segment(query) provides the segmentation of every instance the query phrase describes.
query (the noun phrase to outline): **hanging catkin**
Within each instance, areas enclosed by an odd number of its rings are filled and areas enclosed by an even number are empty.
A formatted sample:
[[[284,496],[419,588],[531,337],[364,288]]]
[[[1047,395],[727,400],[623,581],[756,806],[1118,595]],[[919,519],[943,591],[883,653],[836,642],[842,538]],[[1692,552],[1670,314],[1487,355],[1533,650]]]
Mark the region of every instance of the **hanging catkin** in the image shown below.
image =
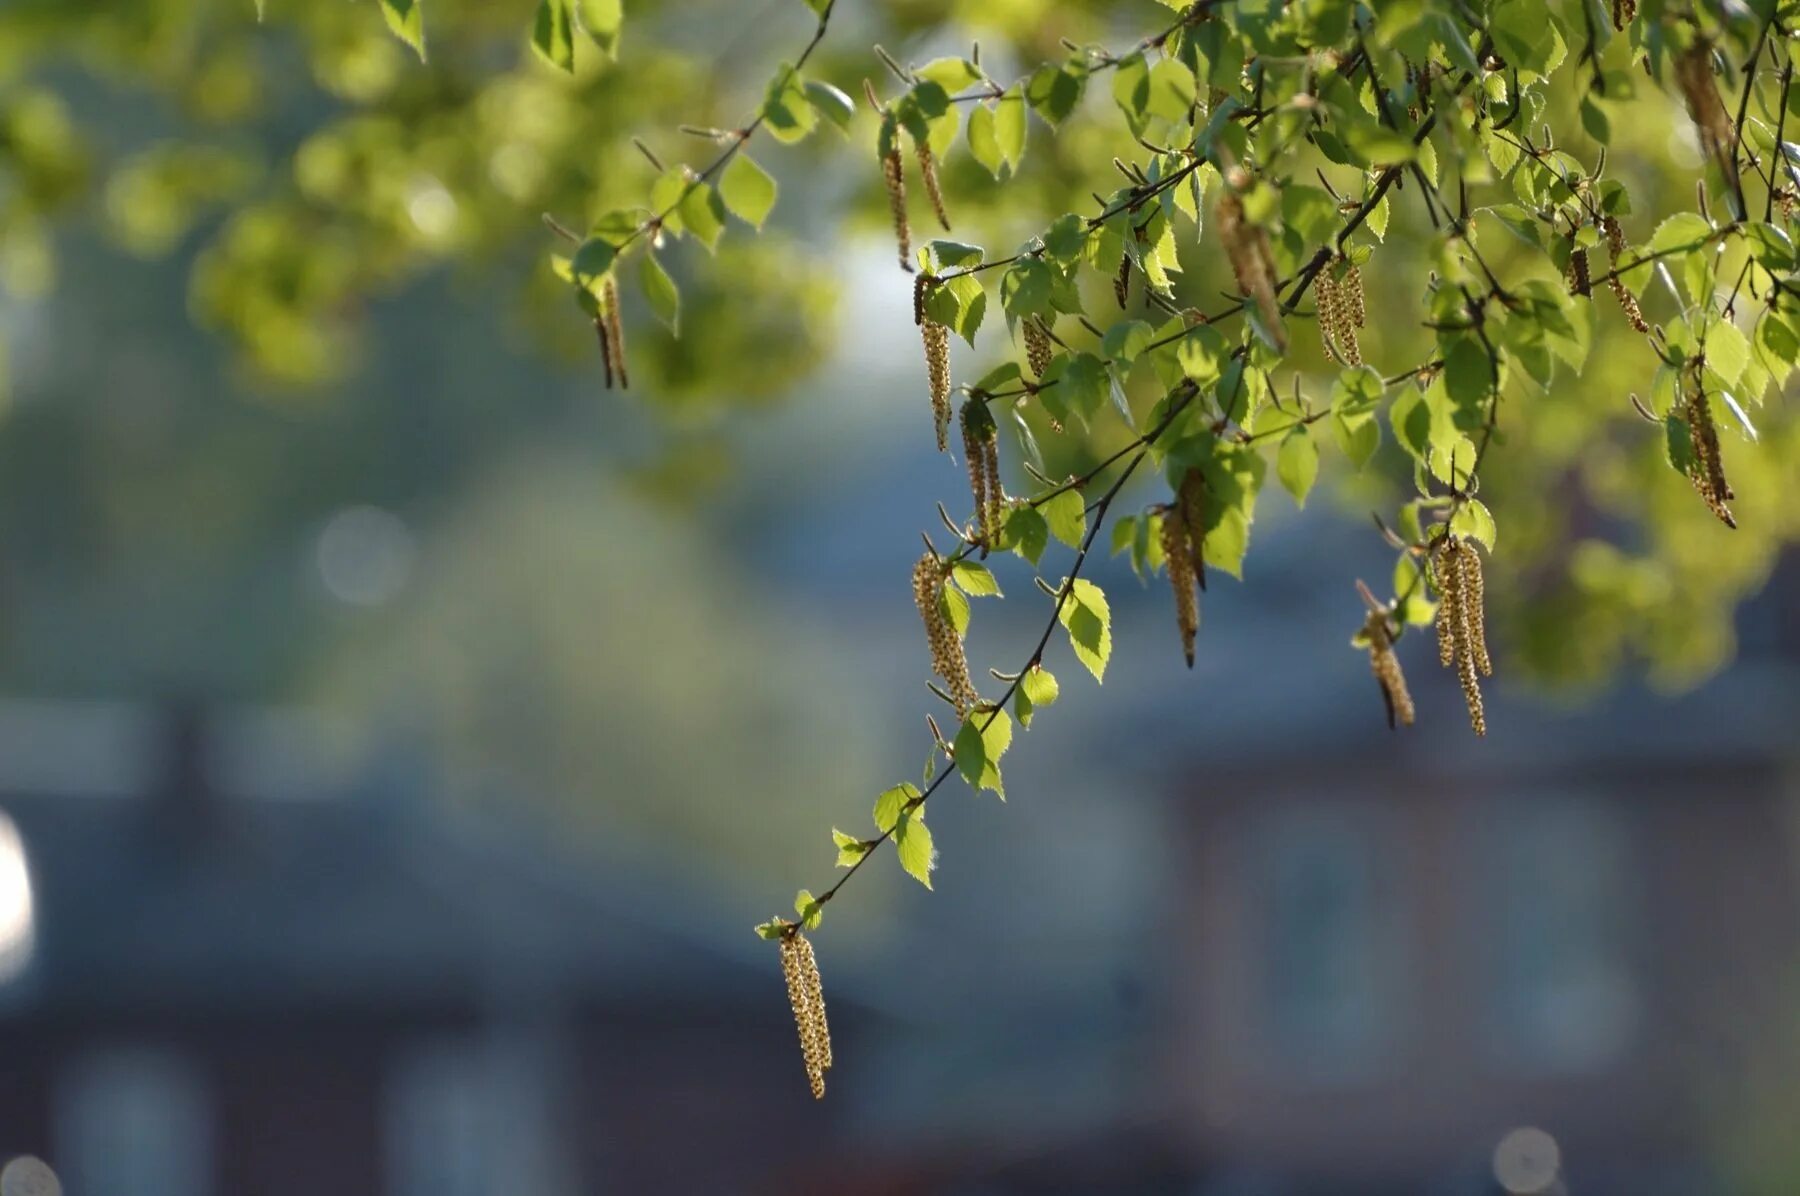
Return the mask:
[[[795,925],[787,929],[780,938],[780,956],[791,1007],[795,1017],[806,1072],[814,1099],[822,1099],[825,1092],[824,1074],[832,1065],[830,1037],[821,982],[812,946]]]
[[[897,243],[899,263],[902,269],[911,272],[913,268],[911,261],[911,233],[907,210],[902,158],[898,145],[890,148],[882,160],[884,181],[889,200],[891,215]]]
[[[608,368],[608,388],[616,378],[618,389],[629,389],[629,383],[625,353],[625,345],[618,290],[615,279],[609,273],[603,284],[601,306],[605,346],[604,355]]]
[[[1609,286],[1620,304],[1634,330],[1642,333],[1649,332],[1649,327],[1643,316],[1637,299],[1618,274],[1620,259],[1627,246],[1621,226],[1615,217],[1608,215],[1602,219],[1602,228],[1608,247],[1610,263],[1613,268],[1608,279]]]
[[[1446,531],[1433,550],[1433,571],[1440,598],[1437,620],[1440,664],[1455,666],[1475,734],[1485,736],[1485,712],[1477,676],[1491,673],[1485,638],[1481,565],[1473,543]]]
[[[1735,192],[1739,186],[1735,160],[1736,129],[1719,93],[1714,76],[1711,44],[1700,40],[1674,59],[1674,73],[1705,152],[1714,159],[1731,191]]]
[[[945,682],[953,704],[960,715],[966,715],[979,698],[970,677],[961,639],[945,614],[943,604],[945,573],[942,561],[928,551],[916,564],[913,574],[913,596],[924,625],[934,672]]]
[[[935,158],[928,141],[915,139],[916,153],[925,190],[937,220],[945,231],[950,231],[951,227],[942,195]]]
[[[937,282],[932,276],[922,274],[915,280],[914,301],[915,322],[920,326],[927,367],[930,398],[938,451],[945,452],[948,446],[948,429],[952,413],[949,398],[951,386],[949,329],[931,319],[924,309],[927,290]]]
[[[1703,388],[1697,384],[1689,384],[1682,413],[1689,431],[1692,459],[1686,470],[1691,483],[1715,516],[1729,528],[1736,528],[1735,518],[1727,503],[1735,497],[1724,473],[1717,431],[1711,415],[1710,402]]]
[[[1571,294],[1583,297],[1590,297],[1591,289],[1588,254],[1586,248],[1576,247],[1571,251],[1569,265],[1566,275],[1566,280]]]
[[[1385,612],[1375,611],[1369,616],[1364,632],[1369,648],[1371,669],[1383,695],[1389,727],[1414,724],[1416,710],[1395,651]]]
[[[1048,331],[1037,316],[1027,316],[1022,323],[1022,332],[1026,348],[1027,364],[1034,378],[1042,380],[1054,354],[1053,344]]]
[[[1246,220],[1242,200],[1228,189],[1221,198],[1216,209],[1216,222],[1235,277],[1241,290],[1256,304],[1264,329],[1280,349],[1286,349],[1286,338],[1275,293],[1275,267],[1266,232]]]
[[[1198,583],[1193,564],[1191,532],[1177,502],[1172,502],[1163,513],[1160,537],[1168,575],[1174,597],[1178,628],[1187,665],[1192,668],[1195,658],[1195,646],[1199,619],[1198,600]]]
[[[1004,495],[999,474],[998,443],[998,428],[986,403],[972,399],[964,404],[961,419],[964,451],[975,515],[976,537],[983,546],[991,546],[998,538],[1003,510]]]

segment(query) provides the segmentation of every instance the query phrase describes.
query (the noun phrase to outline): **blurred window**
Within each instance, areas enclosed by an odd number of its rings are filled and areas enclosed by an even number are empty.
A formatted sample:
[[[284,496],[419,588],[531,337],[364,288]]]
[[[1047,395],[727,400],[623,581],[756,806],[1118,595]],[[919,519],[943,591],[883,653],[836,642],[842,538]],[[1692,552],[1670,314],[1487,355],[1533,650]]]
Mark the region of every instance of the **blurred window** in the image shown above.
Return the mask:
[[[84,1196],[205,1196],[213,1190],[213,1128],[211,1103],[205,1076],[190,1060],[171,1048],[133,1047],[91,1053],[79,1059],[59,1079],[56,1096],[57,1164],[69,1191]]]
[[[387,1097],[388,1191],[395,1196],[487,1196],[499,1192],[559,1193],[570,1190],[555,1147],[548,1076],[541,1047],[531,1040],[503,1037],[438,1040],[417,1046],[399,1056],[390,1074]]]
[[[1494,921],[1483,929],[1489,942],[1489,1046],[1498,1061],[1530,1071],[1581,1072],[1606,1066],[1630,1045],[1638,1024],[1641,996],[1632,960],[1634,931],[1630,836],[1620,811],[1602,800],[1552,796],[1505,799],[1494,806],[1482,840],[1486,865],[1482,880]]]
[[[1335,803],[1290,808],[1270,814],[1259,830],[1254,857],[1258,865],[1256,908],[1260,916],[1261,1007],[1272,1050],[1290,1074],[1305,1081],[1331,1084],[1358,1082],[1377,1071],[1393,1047],[1396,1007],[1403,994],[1398,909],[1390,883],[1392,869],[1382,852],[1391,842],[1378,809]]]

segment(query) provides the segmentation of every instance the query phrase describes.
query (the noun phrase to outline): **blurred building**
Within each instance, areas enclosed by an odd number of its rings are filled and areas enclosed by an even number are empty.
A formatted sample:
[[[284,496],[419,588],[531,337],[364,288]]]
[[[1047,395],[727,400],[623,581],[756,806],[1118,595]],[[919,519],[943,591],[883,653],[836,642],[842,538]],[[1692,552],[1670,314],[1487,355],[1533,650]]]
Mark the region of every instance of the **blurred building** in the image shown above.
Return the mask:
[[[69,1192],[90,1196],[280,1196],[284,1193],[408,1196],[734,1190],[792,1152],[781,1130],[810,1107],[783,996],[741,911],[705,909],[643,860],[578,853],[515,825],[452,816],[418,798],[402,769],[355,781],[327,774],[325,742],[304,720],[253,713],[211,718],[122,706],[9,704],[0,715],[0,1151],[31,1154],[50,1160]],[[833,1012],[839,1035],[855,1036],[856,1006],[840,1000]],[[691,1148],[704,1124],[708,1149]]]

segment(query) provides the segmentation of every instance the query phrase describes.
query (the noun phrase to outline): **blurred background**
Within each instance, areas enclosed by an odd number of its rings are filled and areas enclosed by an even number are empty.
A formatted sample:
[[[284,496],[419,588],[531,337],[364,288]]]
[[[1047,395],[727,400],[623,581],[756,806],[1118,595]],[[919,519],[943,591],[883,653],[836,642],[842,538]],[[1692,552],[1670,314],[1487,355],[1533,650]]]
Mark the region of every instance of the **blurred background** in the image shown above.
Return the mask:
[[[677,124],[736,120],[813,24],[802,3],[628,5],[619,62],[581,48],[572,80],[531,58],[521,5],[433,5],[428,67],[388,35],[374,5],[210,4],[12,2],[0,26],[0,1159],[0,1191],[106,1196],[560,1196],[569,1192],[1178,1193],[1200,1196],[1787,1193],[1800,1190],[1800,746],[1800,517],[1786,500],[1800,441],[1779,397],[1727,444],[1742,531],[1714,524],[1623,397],[1646,384],[1650,356],[1609,307],[1590,368],[1497,447],[1486,494],[1502,530],[1489,577],[1499,675],[1479,742],[1422,636],[1402,642],[1421,724],[1390,735],[1355,632],[1358,576],[1381,589],[1394,561],[1368,520],[1411,490],[1393,445],[1361,476],[1334,457],[1310,507],[1265,494],[1244,579],[1207,594],[1197,667],[1182,668],[1166,588],[1105,561],[1117,646],[1104,689],[1055,653],[1064,694],[1009,756],[1009,805],[952,791],[931,804],[942,863],[929,893],[881,858],[859,875],[815,937],[838,1046],[826,1102],[810,1101],[774,951],[749,928],[830,879],[829,827],[860,829],[877,792],[919,770],[929,664],[905,579],[939,499],[962,505],[961,465],[934,454],[908,281],[894,268],[868,117],[795,148],[754,148],[784,188],[771,232],[668,255],[684,290],[683,338],[630,316],[632,391],[603,392],[591,334],[546,266],[545,211],[574,224],[645,195],[655,175],[626,137],[675,162],[709,157]],[[1156,4],[890,2],[839,13],[815,73],[858,95],[877,40],[910,62],[982,41],[984,64],[1007,80],[1076,39],[1123,45],[1168,21]],[[1101,95],[1054,141],[1035,123],[1022,183],[999,186],[959,148],[945,168],[958,234],[1004,251],[1085,197],[1124,133]],[[1690,195],[1699,155],[1685,121],[1647,82],[1615,112],[1611,171],[1631,179],[1634,240]],[[1015,668],[1049,614],[1022,563],[995,561],[1007,602],[977,604],[971,659]],[[1368,275],[1373,310],[1416,311],[1428,229],[1408,194]],[[1396,370],[1422,352],[1410,319],[1370,329],[1364,352]],[[1096,459],[1126,431],[1043,441],[1053,475]],[[1182,293],[1207,306],[1226,276],[1200,243]],[[1015,351],[996,321],[958,377]]]

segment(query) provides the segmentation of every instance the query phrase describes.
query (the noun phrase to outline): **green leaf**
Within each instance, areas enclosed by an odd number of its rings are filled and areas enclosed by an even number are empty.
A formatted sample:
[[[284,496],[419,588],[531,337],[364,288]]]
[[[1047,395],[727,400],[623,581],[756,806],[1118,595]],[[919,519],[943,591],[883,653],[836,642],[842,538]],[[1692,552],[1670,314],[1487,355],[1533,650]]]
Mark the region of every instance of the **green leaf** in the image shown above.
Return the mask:
[[[1027,103],[1021,87],[1013,86],[999,99],[996,109],[995,131],[999,148],[1011,171],[1016,173],[1027,145]]]
[[[771,135],[786,145],[800,141],[816,127],[818,114],[804,91],[797,71],[785,62],[776,71],[765,94],[761,115]]]
[[[920,797],[920,789],[908,782],[904,782],[881,793],[874,807],[874,820],[878,830],[884,833],[891,831],[897,824],[903,810],[908,803]]]
[[[1318,449],[1305,426],[1296,426],[1282,441],[1277,458],[1277,475],[1283,486],[1294,498],[1298,506],[1304,507],[1308,495],[1316,480],[1319,467]]]
[[[1029,727],[1036,709],[1053,705],[1059,696],[1059,685],[1053,674],[1039,666],[1033,666],[1020,677],[1015,699],[1018,720],[1022,726]]]
[[[1048,543],[1049,533],[1047,522],[1038,511],[1028,506],[1014,507],[1008,512],[1003,526],[1001,547],[1016,552],[1021,557],[1035,566],[1039,561]]]
[[[990,707],[978,707],[965,720],[954,741],[952,750],[959,773],[972,788],[992,790],[1004,800],[1004,790],[998,765],[1012,741],[1012,721],[1004,711]]]
[[[835,86],[826,82],[809,80],[803,84],[803,95],[815,110],[835,127],[847,133],[854,111],[854,103],[850,96]]]
[[[836,867],[854,867],[873,847],[873,841],[859,839],[833,827],[832,839],[838,850]]]
[[[568,73],[573,73],[574,60],[573,17],[570,0],[540,0],[536,13],[532,38],[532,47],[546,62]]]
[[[613,244],[599,237],[594,237],[583,242],[569,265],[574,279],[580,285],[587,286],[602,277],[609,271],[618,252]]]
[[[961,590],[971,596],[1003,596],[1000,588],[992,573],[982,564],[967,559],[956,562],[952,567],[952,579]]]
[[[794,904],[795,912],[800,915],[800,924],[803,929],[808,930],[816,929],[822,918],[822,907],[809,890],[798,890]]]
[[[1055,127],[1070,115],[1080,100],[1084,86],[1084,77],[1060,66],[1046,65],[1037,70],[1026,83],[1024,95],[1030,104],[1046,122]]]
[[[973,63],[961,58],[946,57],[937,59],[916,70],[914,76],[939,84],[946,92],[954,94],[983,80],[983,74]]]
[[[383,16],[391,32],[401,40],[414,49],[421,61],[426,61],[425,39],[422,18],[422,10],[418,0],[379,0]]]
[[[1058,610],[1058,618],[1067,631],[1076,657],[1101,682],[1112,648],[1109,604],[1100,588],[1087,579],[1074,579]]]
[[[936,862],[936,855],[931,834],[923,819],[923,808],[915,808],[901,814],[894,831],[894,839],[897,855],[902,868],[927,888],[931,889],[930,873]]]
[[[1379,423],[1372,418],[1354,419],[1334,412],[1332,419],[1334,433],[1340,448],[1355,468],[1360,469],[1371,459],[1379,447],[1381,436]]]
[[[1485,504],[1475,499],[1470,499],[1459,506],[1452,516],[1450,523],[1450,530],[1460,535],[1477,539],[1492,553],[1497,530],[1491,514]]]
[[[940,608],[959,638],[966,635],[970,619],[970,606],[967,598],[960,590],[946,585],[940,592]]]
[[[760,229],[775,204],[777,196],[777,185],[774,179],[748,156],[739,152],[728,165],[719,180],[718,192],[727,208],[741,219]]]
[[[703,182],[690,182],[681,194],[678,210],[683,229],[703,244],[709,252],[713,251],[723,233],[725,225],[725,208],[714,188]]]
[[[754,931],[763,939],[772,941],[779,940],[783,935],[786,924],[780,919],[772,919],[756,926]]]
[[[600,51],[610,58],[616,58],[622,24],[622,9],[621,0],[577,0],[577,10],[582,28]]]
[[[1038,507],[1051,534],[1071,548],[1079,547],[1086,530],[1085,500],[1078,490],[1068,489],[1056,494]]]
[[[652,312],[674,333],[678,333],[680,301],[678,288],[653,253],[646,252],[643,256],[640,271],[641,282]]]
[[[1006,158],[999,144],[997,125],[997,116],[994,109],[984,104],[977,104],[971,112],[967,129],[968,144],[972,155],[994,178],[999,179]]]
[[[1736,326],[1720,318],[1708,327],[1704,348],[1706,365],[1727,386],[1736,385],[1749,362],[1750,349],[1748,340]]]

